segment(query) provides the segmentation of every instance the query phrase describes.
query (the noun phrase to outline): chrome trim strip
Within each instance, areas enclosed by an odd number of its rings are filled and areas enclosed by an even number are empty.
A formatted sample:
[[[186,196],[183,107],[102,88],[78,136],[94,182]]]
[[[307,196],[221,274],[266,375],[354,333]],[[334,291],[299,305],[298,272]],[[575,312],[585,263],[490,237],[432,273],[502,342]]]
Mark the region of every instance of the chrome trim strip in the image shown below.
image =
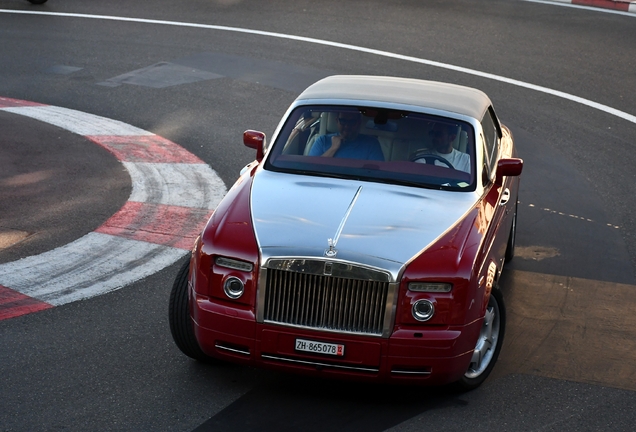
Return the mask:
[[[429,106],[413,105],[408,103],[396,102],[388,102],[369,99],[341,98],[321,98],[296,99],[282,118],[285,119],[296,108],[300,106],[330,106],[328,105],[339,106],[370,107],[393,109],[404,111],[410,111],[418,113],[427,114],[478,124],[479,120],[472,116],[451,111],[439,108],[433,108]],[[272,135],[272,143],[274,143],[274,135]]]
[[[337,329],[321,328],[306,326],[295,324],[284,323],[275,321],[267,320],[263,320],[262,323],[281,326],[288,328],[296,328],[305,330],[318,331],[328,333],[332,333],[352,335],[356,335],[374,337],[384,337],[384,328],[382,334],[363,332],[348,331],[344,330]]]
[[[245,355],[249,356],[252,354],[248,351],[245,351],[227,347],[216,343],[215,346],[215,348],[222,350],[228,351]]]
[[[350,279],[371,280],[381,282],[392,282],[392,277],[391,273],[385,270],[347,261],[324,258],[312,257],[277,257],[270,258],[264,263],[263,268],[268,268],[274,270],[279,270],[318,275],[320,276],[325,275],[324,271],[326,262],[332,264],[330,276]]]
[[[397,307],[397,303],[399,288],[400,285],[398,281],[397,283],[390,283],[389,286],[387,296],[384,319],[382,335],[380,335],[384,338],[389,338],[392,332],[396,315]]]
[[[264,321],[265,305],[266,301],[267,273],[267,268],[261,267],[260,269],[257,287],[256,317],[257,323],[263,323]]]
[[[377,373],[380,371],[376,368],[367,368],[348,366],[308,361],[292,359],[270,355],[262,354],[261,358],[272,360],[287,362],[303,364],[307,365],[340,369],[360,371],[366,372]]]
[[[432,372],[430,371],[406,371],[396,370],[392,370],[391,372],[392,374],[405,375],[422,375],[427,376],[432,374]]]

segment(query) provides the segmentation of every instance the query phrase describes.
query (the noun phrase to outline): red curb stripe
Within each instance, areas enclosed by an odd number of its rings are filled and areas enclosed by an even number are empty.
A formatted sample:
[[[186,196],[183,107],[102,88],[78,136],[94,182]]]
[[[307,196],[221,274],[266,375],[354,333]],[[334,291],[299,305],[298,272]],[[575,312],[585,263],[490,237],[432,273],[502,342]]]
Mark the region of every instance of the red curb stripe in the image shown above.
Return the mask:
[[[48,105],[38,103],[20,100],[2,97],[0,97],[0,108],[27,107],[46,106]]]
[[[630,3],[620,2],[612,0],[572,0],[572,4],[576,5],[589,6],[610,9],[618,10],[628,12]]]
[[[169,163],[203,164],[204,162],[200,159],[180,146],[166,139],[156,135],[142,135],[140,136],[85,136],[90,140],[99,145],[105,148],[115,155],[117,159],[123,162]]]
[[[18,292],[14,291],[9,288],[0,285],[0,321],[31,313],[53,308],[53,306],[49,304],[27,296]]]
[[[182,249],[189,250],[193,247],[194,241],[201,232],[213,212],[213,210],[166,205],[137,202],[129,201],[116,213],[101,226],[95,232]]]

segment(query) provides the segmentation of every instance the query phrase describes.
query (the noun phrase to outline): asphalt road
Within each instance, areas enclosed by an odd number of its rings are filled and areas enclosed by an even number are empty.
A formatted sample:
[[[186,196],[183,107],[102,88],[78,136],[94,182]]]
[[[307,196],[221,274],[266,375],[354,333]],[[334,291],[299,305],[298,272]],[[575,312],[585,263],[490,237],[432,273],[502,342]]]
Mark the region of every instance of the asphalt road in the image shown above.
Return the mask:
[[[428,431],[498,429],[516,431],[632,430],[636,421],[636,239],[636,122],[568,99],[498,79],[504,77],[577,96],[634,116],[636,111],[636,17],[510,0],[346,1],[287,1],[193,0],[188,2],[104,0],[97,2],[51,0],[39,7],[20,0],[0,0],[0,96],[67,108],[125,122],[171,140],[206,162],[229,187],[254,154],[240,143],[243,129],[259,129],[270,135],[290,102],[308,84],[331,73],[380,74],[446,81],[480,88],[490,96],[502,121],[512,129],[525,166],[522,179],[516,257],[504,273],[502,282],[509,316],[506,340],[495,372],[480,389],[460,396],[445,389],[402,388],[313,380],[231,365],[202,365],[185,358],[172,343],[167,322],[167,299],[179,262],[116,292],[0,321],[0,431],[101,430]],[[0,112],[0,239],[19,238],[20,242],[0,248],[0,265],[62,246],[95,230],[124,204],[130,192],[130,179],[116,158],[84,137],[20,115]],[[383,51],[374,53],[262,34],[183,26],[176,23],[196,23],[301,36]],[[8,10],[88,14],[84,16],[13,14]],[[167,21],[171,23],[97,19],[97,15]],[[441,63],[437,66],[413,61],[413,57]],[[390,52],[410,58],[388,57]]]

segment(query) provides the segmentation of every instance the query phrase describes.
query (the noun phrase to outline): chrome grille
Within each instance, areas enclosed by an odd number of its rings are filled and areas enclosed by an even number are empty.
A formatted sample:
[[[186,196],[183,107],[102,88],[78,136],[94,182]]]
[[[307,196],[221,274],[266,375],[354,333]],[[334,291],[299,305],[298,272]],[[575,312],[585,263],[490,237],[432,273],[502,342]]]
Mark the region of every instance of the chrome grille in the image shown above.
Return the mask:
[[[361,280],[280,270],[268,269],[264,306],[264,317],[265,321],[317,329],[367,334],[382,335],[389,290],[389,282]]]

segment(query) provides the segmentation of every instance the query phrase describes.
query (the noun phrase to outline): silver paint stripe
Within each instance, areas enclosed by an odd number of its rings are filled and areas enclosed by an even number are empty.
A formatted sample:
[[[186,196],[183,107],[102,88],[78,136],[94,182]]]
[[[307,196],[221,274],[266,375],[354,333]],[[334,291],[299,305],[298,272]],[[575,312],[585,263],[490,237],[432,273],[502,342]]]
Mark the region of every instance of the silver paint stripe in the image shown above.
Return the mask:
[[[509,78],[476,70],[425,59],[347,44],[312,38],[272,32],[233,27],[169,21],[99,15],[68,13],[62,13],[0,9],[0,13],[42,15],[105,20],[142,23],[174,26],[229,31],[298,41],[345,49],[431,66],[441,68],[497,81],[551,95],[590,107],[621,118],[630,122],[636,124],[636,116],[602,104],[567,93]]]

